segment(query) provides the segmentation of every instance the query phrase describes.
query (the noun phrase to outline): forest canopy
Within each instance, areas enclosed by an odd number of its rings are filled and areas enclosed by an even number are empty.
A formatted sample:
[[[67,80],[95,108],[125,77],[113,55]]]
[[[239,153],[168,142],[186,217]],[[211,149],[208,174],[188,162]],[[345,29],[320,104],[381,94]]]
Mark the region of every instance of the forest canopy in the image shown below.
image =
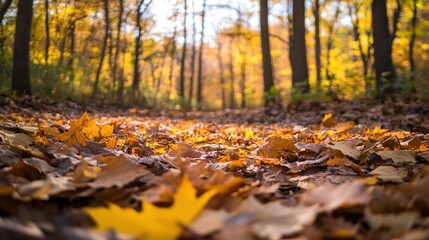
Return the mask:
[[[245,0],[223,2],[208,0],[135,0],[131,1],[115,0],[91,1],[63,0],[0,0],[0,93],[31,94],[64,98],[83,103],[94,103],[102,105],[133,106],[178,109],[202,109],[251,108],[293,100],[333,98],[339,99],[403,97],[429,97],[429,82],[427,78],[429,67],[428,51],[429,13],[428,0],[314,0],[257,1]]]

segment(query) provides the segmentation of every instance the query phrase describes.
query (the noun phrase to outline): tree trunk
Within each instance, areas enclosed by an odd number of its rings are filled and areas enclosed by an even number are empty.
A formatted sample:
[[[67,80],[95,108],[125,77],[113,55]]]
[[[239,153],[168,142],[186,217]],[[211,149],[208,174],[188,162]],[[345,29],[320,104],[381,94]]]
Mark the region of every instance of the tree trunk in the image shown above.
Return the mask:
[[[274,87],[273,76],[270,47],[269,35],[269,31],[268,16],[269,16],[268,9],[268,0],[260,0],[260,21],[261,45],[263,61],[263,80],[264,84],[265,102],[266,107],[273,105],[275,99],[271,92]]]
[[[372,5],[372,20],[374,48],[374,56],[376,76],[376,94],[378,98],[385,98],[386,93],[393,93],[393,82],[395,78],[395,72],[394,67],[392,61],[392,37],[389,31],[388,19],[387,14],[386,4],[386,0],[373,0]]]
[[[195,9],[195,0],[192,1],[192,6],[193,10],[192,17],[193,22],[192,23],[192,31],[193,29],[192,38],[191,58],[190,75],[189,80],[189,84],[188,107],[191,108],[192,104],[194,85],[195,74],[195,70],[196,46],[196,28]]]
[[[118,81],[118,74],[119,76],[118,69],[120,60],[119,59],[120,47],[121,41],[120,43],[121,35],[123,18],[124,8],[124,0],[119,0],[119,12],[117,29],[117,33],[115,41],[115,46],[116,46],[114,59],[114,63],[112,71],[113,78],[112,83],[112,93],[115,90],[117,81]],[[116,97],[120,96],[118,95],[120,94],[116,93]],[[115,101],[118,102],[120,101]]]
[[[416,38],[416,30],[418,17],[417,12],[417,0],[413,0],[412,5],[412,10],[411,31],[411,35],[409,43],[409,62],[411,78],[410,79],[411,83],[411,87],[412,93],[416,91],[414,79],[415,64],[414,59],[414,49]]]
[[[333,94],[332,88],[333,82],[333,81],[335,77],[330,71],[331,49],[332,51],[334,40],[334,36],[335,24],[337,21],[339,16],[340,10],[340,5],[338,4],[335,11],[334,17],[331,22],[329,22],[328,28],[328,32],[326,48],[326,65],[325,69],[326,77],[329,83],[328,92],[329,94]]]
[[[309,93],[308,65],[307,64],[305,37],[305,1],[301,0],[293,0],[293,32],[290,45],[290,56],[292,71],[292,86],[294,90],[294,94],[300,94]]]
[[[205,18],[206,4],[206,0],[204,0],[203,3],[203,7],[201,15],[201,33],[200,31],[201,39],[199,48],[198,65],[197,88],[197,106],[198,110],[202,110],[202,99],[203,79],[203,61],[202,57],[203,57],[205,30]]]
[[[177,46],[176,41],[177,28],[175,26],[174,28],[173,35],[171,38],[172,48],[170,54],[170,58],[169,77],[169,84],[168,91],[167,95],[169,99],[171,98],[171,94],[173,87],[173,78],[175,62],[176,46]]]
[[[348,3],[348,5],[349,15],[351,20],[353,32],[353,36],[358,45],[359,55],[363,65],[363,77],[365,81],[365,93],[368,98],[371,94],[372,88],[369,76],[369,65],[371,54],[371,45],[368,41],[368,46],[366,51],[365,53],[364,47],[361,36],[362,35],[359,25],[360,27],[360,22],[359,13],[360,5],[356,2],[353,3],[355,4]]]
[[[230,87],[229,102],[229,106],[232,110],[233,109],[236,107],[235,104],[235,80],[234,61],[233,47],[234,37],[232,36],[230,37],[229,50],[229,63],[230,81]]]
[[[31,95],[30,65],[30,46],[31,32],[33,12],[33,0],[19,0],[16,20],[16,24],[14,44],[13,73],[12,71],[12,90],[18,94],[26,94]]]
[[[226,82],[224,72],[224,67],[222,57],[222,40],[218,40],[220,41],[217,41],[217,57],[219,69],[219,74],[221,90],[222,109],[226,109],[226,101],[225,82]]]
[[[1,6],[0,11],[0,24],[2,24],[3,19],[6,12],[10,6],[12,2],[12,0],[6,0],[4,4]]]
[[[45,48],[45,64],[48,64],[49,57],[50,41],[50,32],[49,15],[49,0],[45,0],[45,33],[46,37]]]
[[[184,101],[185,93],[185,69],[187,45],[187,26],[186,28],[187,22],[187,0],[184,0],[184,13],[183,28],[184,26],[183,33],[184,34],[183,39],[182,52],[180,68],[179,91],[179,97],[180,97],[182,101]]]
[[[76,21],[74,21],[71,23],[70,32],[70,57],[67,65],[67,69],[69,73],[69,82],[73,82],[74,80],[75,75],[74,74],[74,68],[75,50],[75,29]]]
[[[93,87],[92,97],[91,97],[93,102],[97,100],[97,97],[99,89],[99,80],[104,60],[106,51],[109,33],[110,26],[109,9],[109,0],[103,0],[104,5],[105,19],[105,30],[103,42],[101,52],[99,64],[97,70],[95,79]]]
[[[315,55],[316,75],[316,86],[317,92],[320,92],[321,88],[321,49],[320,28],[320,4],[319,0],[314,0],[314,5],[313,10],[315,21],[314,19],[315,29]]]
[[[140,76],[139,66],[140,58],[140,50],[142,43],[141,44],[142,30],[141,20],[142,14],[141,9],[143,5],[145,0],[140,0],[137,7],[136,12],[136,24],[137,34],[135,38],[134,59],[133,70],[134,68],[133,74],[133,78],[131,94],[131,100],[134,104],[136,100],[136,96],[137,98],[139,94]],[[137,97],[136,95],[137,92]]]
[[[242,56],[241,69],[241,80],[240,84],[241,100],[241,107],[242,109],[246,108],[246,95],[245,90],[246,90],[247,66],[247,52],[246,50],[244,51],[240,51],[240,55]]]

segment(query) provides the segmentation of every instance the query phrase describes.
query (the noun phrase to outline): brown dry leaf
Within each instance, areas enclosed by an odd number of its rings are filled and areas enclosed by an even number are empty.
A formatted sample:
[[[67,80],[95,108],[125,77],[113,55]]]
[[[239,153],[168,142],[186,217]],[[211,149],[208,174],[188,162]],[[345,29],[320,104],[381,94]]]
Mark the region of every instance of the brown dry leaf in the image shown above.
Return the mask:
[[[414,163],[416,162],[415,158],[416,156],[416,152],[409,150],[400,150],[396,151],[379,151],[375,153],[380,156],[383,160],[387,160],[391,159],[393,162],[398,163]]]
[[[97,156],[96,159],[104,164],[95,181],[88,183],[88,186],[95,188],[107,188],[116,186],[117,187],[122,187],[138,178],[148,175],[150,172],[146,168],[141,165],[136,164],[130,159],[123,155],[121,156]]]
[[[329,144],[324,145],[327,146],[329,148],[341,151],[344,155],[352,158],[356,160],[358,160],[361,154],[361,151],[357,150],[354,146],[353,144],[349,143],[342,141],[344,142],[332,142]]]
[[[29,136],[23,133],[16,133],[9,131],[0,129],[0,139],[5,143],[12,146],[18,146],[27,147],[31,144],[33,143],[33,139]]]
[[[375,176],[379,179],[384,182],[402,183],[404,182],[404,178],[408,176],[408,171],[404,168],[396,168],[392,166],[380,166],[375,169],[368,174]]]
[[[16,239],[14,240],[23,239],[30,239],[32,240],[45,239],[44,233],[39,228],[36,224],[32,222],[28,222],[24,224],[13,221],[8,219],[0,218],[0,236],[5,239]]]
[[[254,197],[248,197],[238,209],[238,213],[244,214],[254,214],[255,220],[251,225],[251,229],[253,233],[260,238],[265,239],[280,239],[285,236],[287,236],[301,232],[305,226],[312,224],[315,220],[319,212],[318,206],[301,206],[301,205],[290,207],[283,206],[279,201],[262,204]]]
[[[89,165],[88,162],[82,159],[80,164],[76,167],[74,171],[70,176],[73,177],[74,181],[78,183],[82,183],[90,181],[96,178],[101,171],[101,167]]]
[[[325,114],[323,119],[321,123],[322,126],[328,127],[332,127],[336,125],[336,120],[333,116],[332,113],[327,113],[329,114]]]
[[[382,231],[384,239],[389,239],[396,236],[399,236],[408,231],[409,231],[420,215],[416,212],[408,211],[408,212],[377,214],[373,213],[369,208],[365,208],[364,214],[366,219],[370,226],[372,231],[378,231],[376,230]]]
[[[302,194],[300,198],[302,203],[308,205],[320,204],[322,209],[329,212],[341,208],[367,204],[371,199],[371,195],[368,190],[364,183],[360,182],[350,182],[338,185],[328,184],[323,185],[319,187],[308,191]]]
[[[65,191],[75,190],[76,186],[70,181],[73,180],[69,177],[49,177],[44,180],[38,180],[27,183],[22,185],[18,187],[16,193],[14,193],[14,197],[23,201],[29,201],[34,199],[41,200],[49,200],[49,197]]]
[[[188,158],[186,157],[193,158],[197,158],[201,156],[202,154],[199,152],[194,150],[190,144],[185,142],[180,142],[171,148],[171,149],[167,155],[172,156],[170,157],[175,157]]]
[[[279,136],[273,135],[265,139],[265,143],[256,151],[256,155],[268,158],[280,158],[288,155],[288,152],[292,153],[296,153],[297,149],[293,142],[291,140],[285,139]]]

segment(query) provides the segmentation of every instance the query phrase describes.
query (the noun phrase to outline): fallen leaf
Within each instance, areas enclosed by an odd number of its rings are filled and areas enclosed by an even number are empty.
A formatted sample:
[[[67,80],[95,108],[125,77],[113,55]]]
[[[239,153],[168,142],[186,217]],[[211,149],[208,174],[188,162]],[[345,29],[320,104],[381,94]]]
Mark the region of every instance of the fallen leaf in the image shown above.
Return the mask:
[[[327,147],[333,149],[335,149],[340,151],[346,156],[348,156],[356,160],[358,160],[360,156],[361,152],[354,147],[353,144],[345,142],[331,142],[330,144],[326,144]]]
[[[182,232],[183,226],[187,226],[196,218],[207,203],[217,192],[212,190],[205,193],[199,197],[196,196],[196,190],[192,185],[187,175],[185,175],[174,196],[174,201],[172,206],[167,208],[158,207],[148,202],[142,202],[142,212],[138,212],[133,209],[123,209],[113,204],[109,204],[109,208],[85,208],[84,211],[92,217],[96,223],[96,229],[104,231],[109,230],[113,230],[134,236],[139,239],[177,239]]]
[[[274,135],[272,136],[271,136],[266,139],[264,144],[257,150],[256,154],[263,157],[270,158],[279,158],[284,157],[288,155],[288,152],[294,153],[298,152],[296,147],[292,141],[275,135]]]
[[[367,188],[364,183],[360,182],[350,182],[338,185],[328,184],[323,185],[319,187],[308,191],[301,195],[301,202],[308,205],[320,204],[322,209],[329,212],[341,208],[367,204],[371,200],[371,196]]]
[[[104,164],[104,165],[96,178],[93,182],[89,182],[88,186],[95,188],[107,188],[116,186],[117,187],[122,187],[140,177],[146,176],[151,173],[147,169],[141,165],[136,164],[130,159],[123,155],[121,156],[97,156],[96,159]]]
[[[396,168],[392,166],[380,166],[375,169],[368,174],[375,176],[382,181],[385,182],[401,183],[404,182],[404,178],[408,176],[408,171],[404,168]]]
[[[399,150],[395,151],[379,151],[375,153],[380,156],[383,160],[391,160],[396,163],[414,163],[416,162],[415,157],[416,157],[416,153],[414,151],[408,150]]]

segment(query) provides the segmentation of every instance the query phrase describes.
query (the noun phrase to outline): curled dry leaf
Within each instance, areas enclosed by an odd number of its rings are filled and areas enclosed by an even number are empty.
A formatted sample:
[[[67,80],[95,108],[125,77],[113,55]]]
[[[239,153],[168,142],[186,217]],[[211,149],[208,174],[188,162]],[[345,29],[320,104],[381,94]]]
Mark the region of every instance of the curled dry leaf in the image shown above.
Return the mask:
[[[93,182],[89,182],[88,185],[93,188],[107,188],[116,186],[117,187],[122,187],[138,178],[148,175],[150,172],[146,168],[141,165],[136,164],[131,160],[123,155],[121,156],[97,156],[96,159],[101,162],[104,166],[102,166],[101,170],[96,178]]]
[[[301,195],[301,202],[308,205],[320,204],[322,209],[329,212],[341,208],[367,204],[371,199],[371,195],[367,187],[364,183],[360,182],[350,182],[348,183],[344,183],[339,185],[327,184],[321,186],[306,192]]]
[[[286,157],[290,155],[287,153],[296,153],[297,149],[293,142],[290,140],[283,138],[279,136],[274,135],[265,139],[265,143],[256,151],[256,155],[268,158],[277,158]]]
[[[380,166],[369,173],[374,176],[375,176],[382,181],[385,182],[401,183],[404,182],[404,178],[408,176],[408,171],[404,168],[396,168],[392,166]]]

